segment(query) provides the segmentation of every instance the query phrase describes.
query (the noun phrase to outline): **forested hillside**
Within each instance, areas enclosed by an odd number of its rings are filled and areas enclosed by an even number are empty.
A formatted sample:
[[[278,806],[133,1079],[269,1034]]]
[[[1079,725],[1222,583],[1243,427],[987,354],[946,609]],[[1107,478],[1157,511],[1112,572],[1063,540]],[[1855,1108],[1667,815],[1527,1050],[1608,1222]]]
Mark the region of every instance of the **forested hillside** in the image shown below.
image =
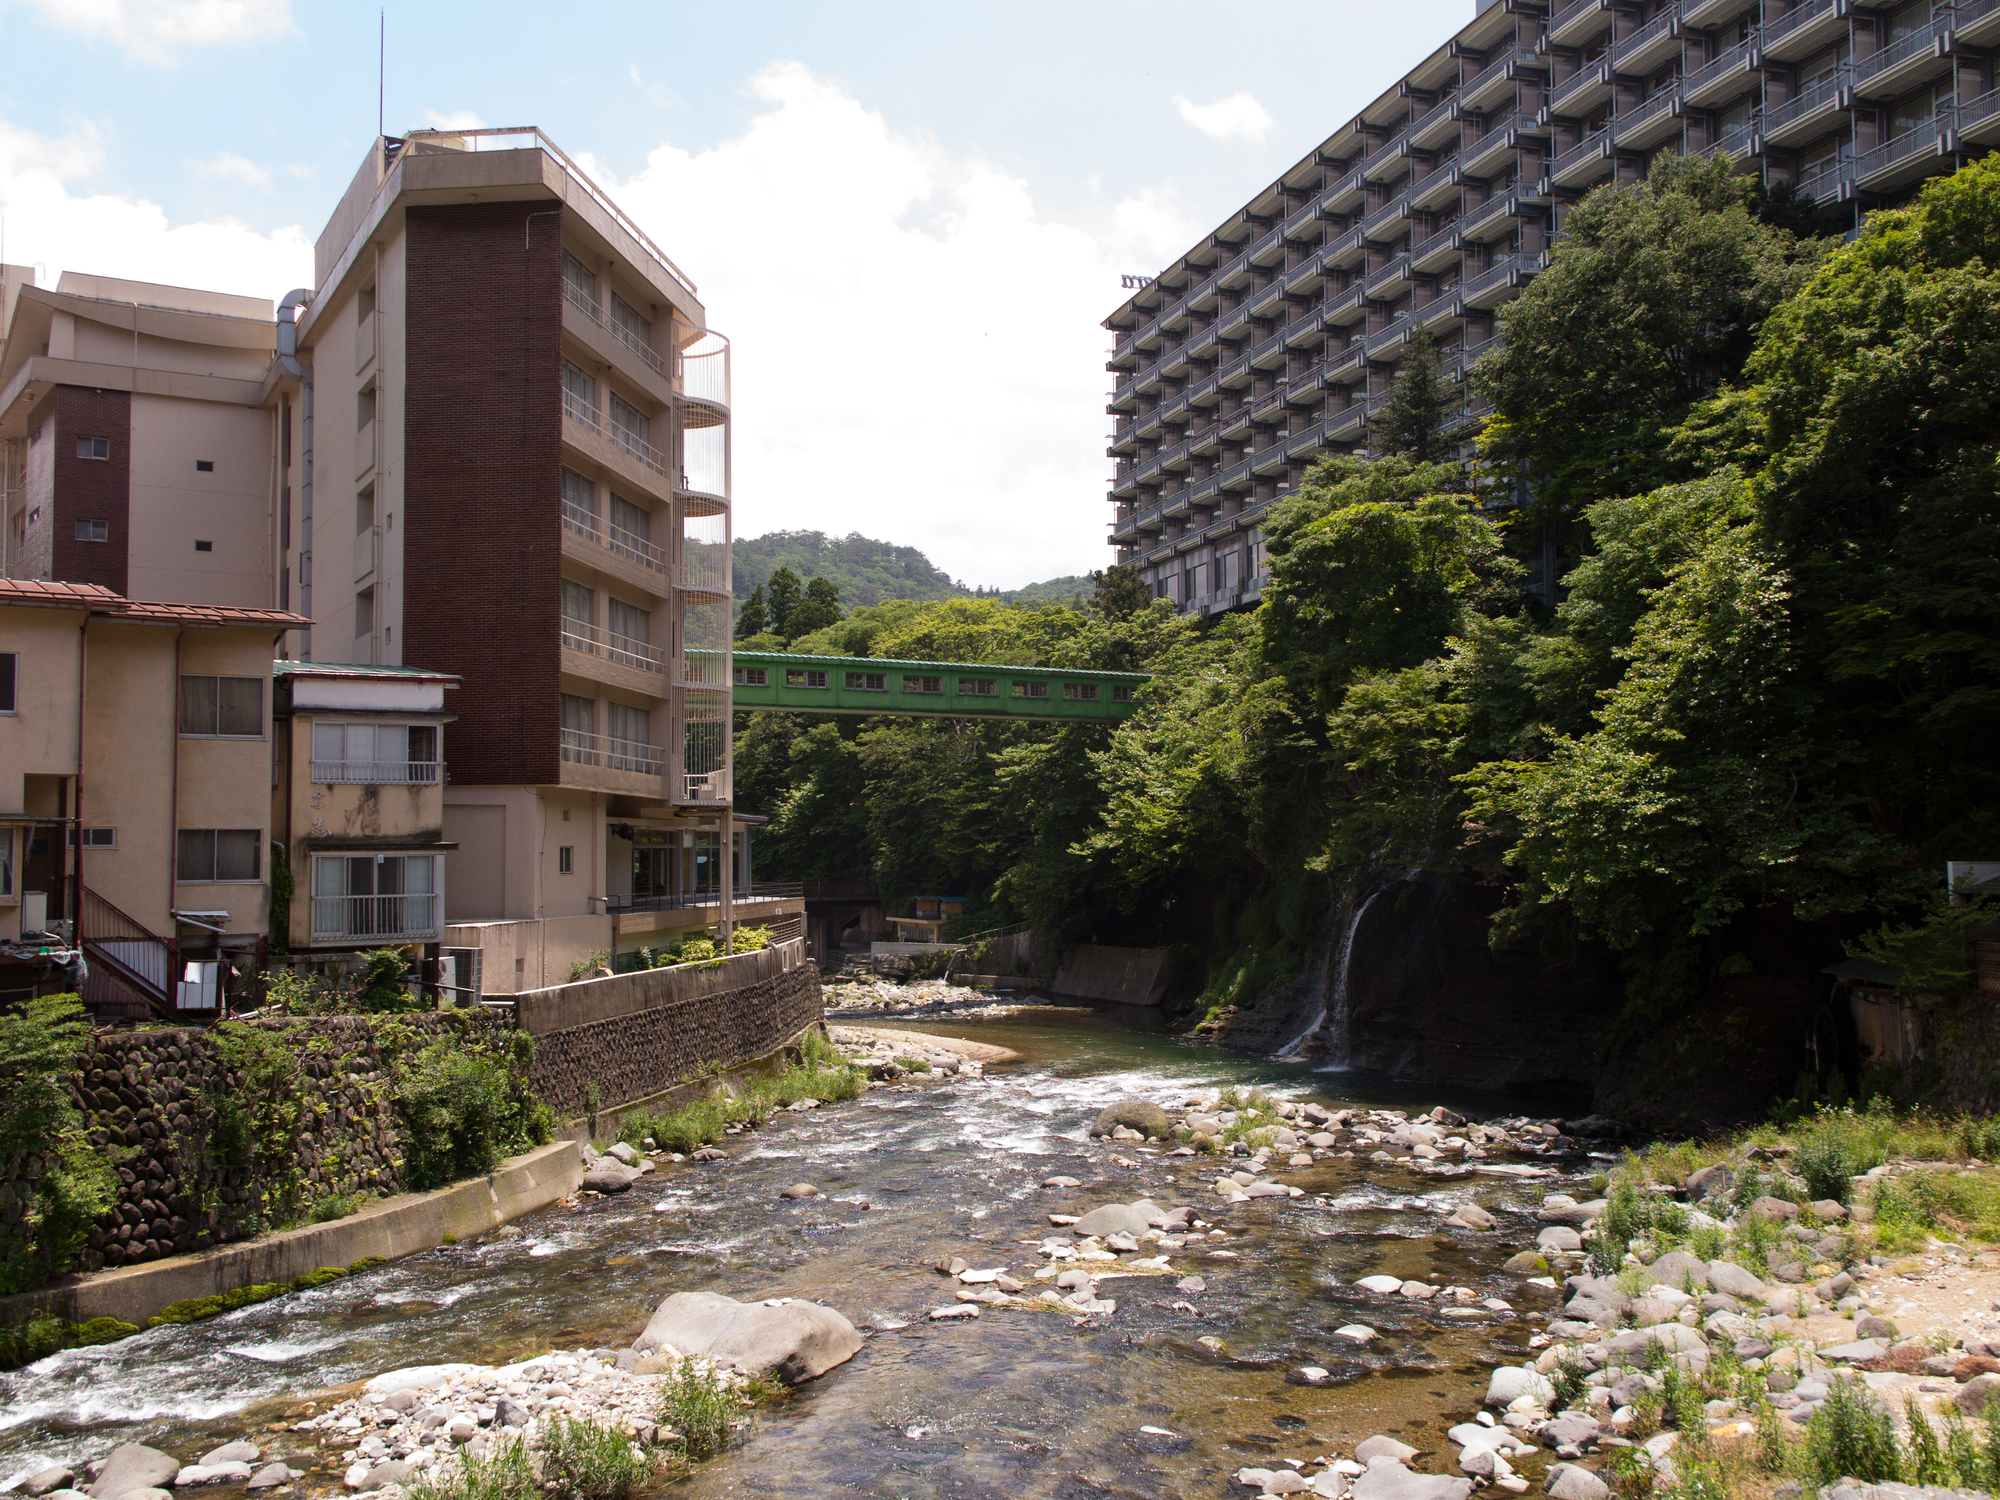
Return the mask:
[[[1025,608],[1051,604],[1080,605],[1092,588],[1089,575],[1069,575],[1006,590],[954,581],[919,549],[864,537],[855,532],[838,538],[814,531],[793,531],[736,539],[732,545],[734,596],[740,605],[781,567],[788,567],[803,581],[819,576],[837,586],[843,604],[866,606],[893,599],[938,600],[953,598],[992,598]]]
[[[1876,214],[1852,244],[1807,238],[1795,210],[1714,162],[1662,161],[1644,185],[1599,188],[1576,208],[1549,267],[1504,314],[1505,343],[1476,376],[1497,404],[1473,471],[1394,456],[1326,462],[1268,522],[1272,581],[1259,610],[1196,625],[1113,574],[1086,609],[1009,610],[981,600],[879,605],[795,645],[854,654],[1137,667],[1157,673],[1135,718],[1116,728],[749,716],[739,723],[739,797],[774,820],[758,844],[766,870],[802,877],[872,867],[892,899],[924,888],[969,891],[984,919],[1018,917],[1106,940],[1186,944],[1209,1011],[1250,1005],[1304,971],[1333,912],[1419,872],[1477,895],[1495,953],[1559,966],[1586,949],[1607,954],[1625,997],[1606,1046],[1646,1038],[1659,1070],[1757,1020],[1749,997],[1824,994],[1820,966],[1865,952],[1947,983],[1970,908],[1945,904],[1944,860],[2000,857],[2000,281],[2000,159],[1933,184],[1912,210]],[[1567,576],[1553,609],[1530,593],[1521,559],[1546,529],[1562,542]],[[1498,482],[1532,483],[1538,508],[1525,514],[1484,503]]]

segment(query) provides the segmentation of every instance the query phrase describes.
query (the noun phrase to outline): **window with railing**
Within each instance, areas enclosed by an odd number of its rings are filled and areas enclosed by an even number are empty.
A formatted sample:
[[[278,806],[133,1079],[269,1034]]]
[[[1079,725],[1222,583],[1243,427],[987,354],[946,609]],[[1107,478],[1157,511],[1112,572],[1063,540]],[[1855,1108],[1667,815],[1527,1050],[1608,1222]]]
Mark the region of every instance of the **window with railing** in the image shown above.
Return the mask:
[[[613,597],[607,597],[607,655],[612,661],[641,670],[657,670],[661,657],[650,645],[651,614],[646,608]]]
[[[578,651],[593,652],[595,647],[595,593],[588,585],[564,578],[560,585],[560,607],[564,644]]]
[[[607,764],[610,769],[649,773],[657,770],[661,758],[651,741],[650,714],[648,710],[613,701],[606,704]]]
[[[432,724],[351,723],[315,721],[312,727],[311,781],[316,784],[407,785],[434,785],[440,782],[439,728]]]
[[[563,400],[566,414],[595,430],[598,425],[596,405],[596,379],[572,362],[565,359],[563,363]]]
[[[621,297],[614,292],[611,299],[611,332],[626,346],[650,358],[652,342],[652,327],[650,321]]]
[[[610,497],[610,528],[608,545],[614,553],[650,566],[660,554],[652,541],[653,512],[613,492]]]
[[[563,283],[566,294],[574,301],[594,315],[598,306],[597,287],[597,276],[575,254],[565,251],[563,263]]]
[[[595,538],[598,534],[596,487],[591,479],[565,466],[561,471],[562,510],[564,525],[577,533]]]
[[[395,940],[438,937],[442,914],[438,856],[387,853],[338,856],[315,856],[312,861],[311,928],[313,941],[336,941],[348,939]]]
[[[613,392],[609,398],[609,412],[611,435],[614,441],[643,457],[651,458],[650,431],[650,419],[645,413]]]

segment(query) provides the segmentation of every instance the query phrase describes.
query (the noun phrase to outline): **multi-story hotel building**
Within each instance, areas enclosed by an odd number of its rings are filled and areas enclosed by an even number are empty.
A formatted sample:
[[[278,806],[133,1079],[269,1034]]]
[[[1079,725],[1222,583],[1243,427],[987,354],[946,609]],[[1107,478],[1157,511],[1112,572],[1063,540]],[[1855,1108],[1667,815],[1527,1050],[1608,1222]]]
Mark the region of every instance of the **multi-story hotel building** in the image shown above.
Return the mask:
[[[289,846],[296,889],[328,910],[435,912],[425,931],[363,935],[481,946],[489,991],[560,982],[575,960],[610,946],[625,950],[713,918],[743,873],[730,793],[729,342],[708,326],[693,283],[540,131],[509,130],[378,138],[316,244],[314,284],[273,303],[65,273],[53,291],[11,267],[0,281],[8,336],[0,352],[0,473],[7,576],[97,583],[129,597],[289,609],[314,621],[285,650],[297,662],[409,668],[453,680],[449,757],[395,755],[399,796],[419,763],[442,784],[438,901],[382,903],[344,819],[303,816],[355,800],[332,786],[302,809]],[[374,750],[291,758],[311,765],[376,766]],[[367,674],[354,674],[355,724],[367,725]]]
[[[1495,336],[1495,311],[1537,272],[1570,204],[1599,182],[1639,180],[1656,152],[1727,152],[1741,169],[1862,211],[1907,197],[1926,176],[1950,170],[2000,137],[1993,50],[2000,45],[2000,0],[1924,0],[1882,8],[1839,0],[1582,0],[1486,0],[1458,33],[1129,298],[1104,324],[1113,331],[1111,545],[1156,591],[1190,611],[1220,612],[1256,600],[1265,579],[1258,521],[1320,455],[1367,450],[1367,423],[1417,328],[1434,336],[1448,376],[1459,381]]]

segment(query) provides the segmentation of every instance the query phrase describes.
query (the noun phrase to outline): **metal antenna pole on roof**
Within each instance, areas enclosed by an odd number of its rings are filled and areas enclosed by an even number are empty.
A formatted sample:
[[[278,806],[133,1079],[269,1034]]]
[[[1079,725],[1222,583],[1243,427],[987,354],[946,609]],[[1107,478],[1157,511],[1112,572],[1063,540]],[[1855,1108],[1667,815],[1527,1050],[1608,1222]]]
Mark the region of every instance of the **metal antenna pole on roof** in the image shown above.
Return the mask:
[[[385,135],[386,23],[386,7],[378,12],[378,137]]]

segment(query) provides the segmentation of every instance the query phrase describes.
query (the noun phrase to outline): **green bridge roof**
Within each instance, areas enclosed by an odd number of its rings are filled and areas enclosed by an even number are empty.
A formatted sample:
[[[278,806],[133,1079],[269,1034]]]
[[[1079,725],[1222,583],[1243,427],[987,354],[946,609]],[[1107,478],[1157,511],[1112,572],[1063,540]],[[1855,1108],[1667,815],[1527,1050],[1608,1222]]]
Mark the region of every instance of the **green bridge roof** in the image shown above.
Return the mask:
[[[1133,694],[1150,674],[944,662],[933,662],[737,651],[733,658],[733,706],[738,709],[775,709],[797,712],[891,714],[960,717],[983,716],[1053,720],[1118,720],[1134,712]]]

